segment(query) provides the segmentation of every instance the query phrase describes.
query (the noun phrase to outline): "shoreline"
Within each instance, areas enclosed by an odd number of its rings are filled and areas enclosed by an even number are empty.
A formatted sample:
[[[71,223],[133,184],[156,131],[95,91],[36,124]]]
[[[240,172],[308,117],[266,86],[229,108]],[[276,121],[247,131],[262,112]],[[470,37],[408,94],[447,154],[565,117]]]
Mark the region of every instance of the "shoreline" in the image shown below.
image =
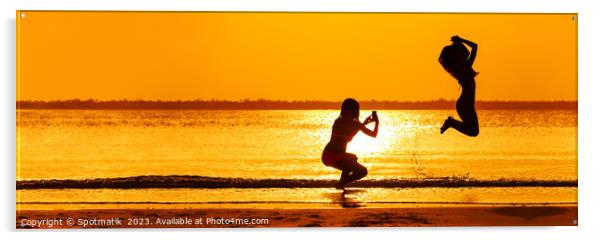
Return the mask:
[[[435,226],[439,227],[464,226],[577,226],[577,205],[519,206],[508,205],[490,206],[419,207],[375,208],[343,208],[283,209],[279,208],[269,209],[244,208],[174,209],[91,209],[69,210],[22,210],[16,212],[16,229],[42,228],[47,229],[86,228],[241,228],[322,227],[414,227]],[[56,222],[52,225],[33,226],[27,223],[44,223],[50,221]],[[261,224],[245,224],[242,220],[260,222]],[[67,220],[71,218],[72,226],[68,225]]]
[[[142,176],[107,178],[77,179],[50,179],[28,180],[17,180],[16,185],[16,190],[37,189],[99,189],[103,188],[114,189],[166,188],[209,188],[213,189],[224,188],[331,188],[338,180],[302,179],[268,179],[232,178],[180,175],[150,175]],[[442,187],[456,188],[463,187],[578,187],[578,180],[549,180],[527,179],[508,179],[486,180],[450,177],[446,178],[415,179],[411,178],[403,179],[372,179],[362,180],[351,183],[349,187],[375,188]]]

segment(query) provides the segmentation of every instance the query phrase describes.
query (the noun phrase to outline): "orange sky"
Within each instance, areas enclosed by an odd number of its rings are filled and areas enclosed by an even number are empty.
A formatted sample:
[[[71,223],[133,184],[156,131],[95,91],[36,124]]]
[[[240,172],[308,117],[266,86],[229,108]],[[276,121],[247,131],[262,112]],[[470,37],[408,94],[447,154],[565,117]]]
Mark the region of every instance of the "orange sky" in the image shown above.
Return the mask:
[[[407,101],[457,98],[460,92],[457,82],[444,71],[437,61],[441,48],[449,43],[449,38],[455,34],[477,42],[480,48],[474,67],[480,73],[477,77],[477,100],[577,100],[576,55],[576,24],[571,14],[432,14],[350,13],[204,13],[146,12],[26,12],[18,22],[18,65],[19,69],[18,100],[52,100],[77,98],[112,99],[232,99],[257,98],[291,100],[339,100],[346,98]]]

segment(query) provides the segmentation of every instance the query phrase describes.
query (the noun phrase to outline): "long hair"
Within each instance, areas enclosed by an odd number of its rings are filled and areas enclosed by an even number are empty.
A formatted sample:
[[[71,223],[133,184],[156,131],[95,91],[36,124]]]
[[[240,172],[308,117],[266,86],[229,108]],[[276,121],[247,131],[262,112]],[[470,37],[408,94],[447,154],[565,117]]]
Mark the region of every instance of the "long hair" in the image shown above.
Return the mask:
[[[457,79],[467,77],[467,74],[474,76],[476,74],[473,69],[466,64],[468,58],[470,54],[469,50],[463,44],[459,43],[455,43],[444,47],[442,50],[438,60],[445,70]]]
[[[343,101],[343,102],[341,106],[341,110],[340,117],[342,117],[359,118],[359,113],[360,107],[359,102],[352,98],[348,98]]]

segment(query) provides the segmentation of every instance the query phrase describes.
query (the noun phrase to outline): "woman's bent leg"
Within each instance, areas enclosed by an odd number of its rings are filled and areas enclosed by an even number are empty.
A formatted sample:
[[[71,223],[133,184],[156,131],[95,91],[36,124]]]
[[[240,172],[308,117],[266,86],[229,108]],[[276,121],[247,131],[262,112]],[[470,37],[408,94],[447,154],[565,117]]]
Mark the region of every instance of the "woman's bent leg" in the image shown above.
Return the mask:
[[[347,158],[341,161],[340,165],[344,173],[346,171],[350,174],[344,175],[342,173],[340,182],[339,183],[343,186],[351,182],[356,181],[366,176],[368,172],[366,168],[357,162],[357,157],[353,154],[347,154]]]
[[[474,106],[465,106],[461,104],[457,104],[457,111],[462,121],[459,121],[451,117],[447,119],[441,128],[441,133],[445,132],[449,128],[453,128],[462,133],[468,136],[474,137],[478,136],[479,132],[479,128],[478,119]]]
[[[452,118],[451,118],[447,120],[446,121],[449,127],[453,128],[462,133],[468,136],[475,137],[479,134],[479,130],[478,121],[477,123],[464,121],[465,122],[462,122]]]
[[[342,172],[340,178],[338,182],[335,186],[338,189],[342,189],[344,187],[344,183],[346,180],[348,176],[351,172],[351,171],[344,169],[346,170],[342,170]]]
[[[456,129],[459,131],[469,136],[474,137],[478,136],[479,132],[479,127],[477,114],[473,104],[462,108],[458,109],[458,113],[461,119],[462,119],[462,123],[459,129]]]
[[[356,162],[355,166],[350,175],[348,175],[344,184],[347,184],[351,182],[356,181],[366,176],[368,172],[366,168],[360,164]]]

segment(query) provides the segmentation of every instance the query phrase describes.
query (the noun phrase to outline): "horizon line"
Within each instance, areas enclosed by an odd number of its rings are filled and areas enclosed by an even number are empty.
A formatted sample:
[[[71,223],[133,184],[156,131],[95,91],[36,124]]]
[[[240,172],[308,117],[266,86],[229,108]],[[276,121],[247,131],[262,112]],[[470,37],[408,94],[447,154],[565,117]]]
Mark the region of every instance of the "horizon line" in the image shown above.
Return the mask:
[[[108,110],[113,109],[180,109],[251,110],[305,110],[336,109],[340,109],[340,101],[312,100],[294,101],[261,99],[253,100],[249,99],[233,100],[144,100],[126,100],[128,99],[116,100],[73,99],[69,100],[56,100],[52,101],[36,100],[20,100],[16,102],[16,109],[95,109],[100,110],[104,109]],[[569,109],[573,110],[578,108],[578,101],[481,101],[474,102],[478,109]],[[360,101],[362,108],[390,110],[415,109],[455,109],[455,100],[450,100],[440,99],[438,100],[416,101],[380,101],[376,100]]]
[[[230,99],[199,99],[201,98],[193,99],[142,99],[144,98],[130,99],[126,98],[118,99],[105,99],[83,98],[70,98],[68,99],[48,99],[44,100],[36,99],[16,100],[16,102],[67,102],[71,101],[78,102],[295,102],[293,103],[302,102],[341,102],[345,99],[337,100],[331,100],[309,99],[300,100],[296,99],[292,100],[280,99],[252,98]],[[457,101],[456,99],[452,99],[438,98],[440,99],[420,100],[389,100],[367,99],[355,99],[360,102],[385,102],[408,103],[437,102]],[[578,100],[554,99],[556,100],[525,100],[515,99],[509,100],[493,99],[483,99],[474,101],[479,102],[519,102],[523,103],[536,102],[578,102]]]

